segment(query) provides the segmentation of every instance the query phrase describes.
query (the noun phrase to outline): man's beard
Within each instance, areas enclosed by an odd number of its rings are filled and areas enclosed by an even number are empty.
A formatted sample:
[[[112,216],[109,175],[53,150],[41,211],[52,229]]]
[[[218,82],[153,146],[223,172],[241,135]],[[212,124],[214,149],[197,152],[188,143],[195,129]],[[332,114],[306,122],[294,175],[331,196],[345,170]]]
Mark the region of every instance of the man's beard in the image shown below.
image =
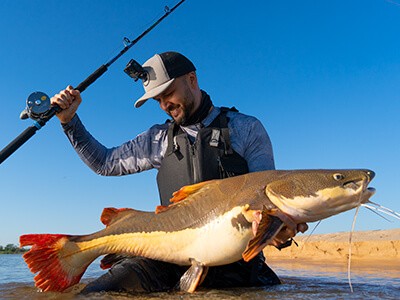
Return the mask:
[[[182,115],[175,118],[169,114],[174,120],[177,125],[185,125],[185,124],[190,117],[193,112],[195,104],[195,98],[189,87],[185,81],[185,91],[184,100],[183,104],[179,105],[182,110]]]

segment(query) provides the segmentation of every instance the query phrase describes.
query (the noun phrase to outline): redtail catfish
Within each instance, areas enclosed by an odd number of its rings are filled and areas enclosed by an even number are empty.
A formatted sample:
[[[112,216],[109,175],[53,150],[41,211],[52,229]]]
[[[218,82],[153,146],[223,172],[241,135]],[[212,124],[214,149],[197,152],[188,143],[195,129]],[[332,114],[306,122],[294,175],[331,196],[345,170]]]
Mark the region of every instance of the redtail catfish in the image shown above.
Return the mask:
[[[354,208],[368,201],[376,190],[367,187],[374,176],[374,172],[369,170],[307,170],[279,171],[272,170],[252,173],[221,180],[214,180],[183,187],[173,195],[170,207],[160,207],[154,212],[146,212],[129,209],[104,208],[101,220],[107,228],[92,234],[79,236],[59,234],[30,234],[19,237],[21,246],[33,246],[24,256],[25,261],[33,273],[39,273],[34,277],[36,286],[44,291],[62,291],[79,282],[86,269],[98,256],[106,254],[120,254],[128,256],[142,256],[181,265],[191,266],[181,279],[181,289],[190,292],[195,291],[208,267],[232,263],[243,258],[248,261],[260,252],[288,222],[300,223],[317,221]],[[255,217],[255,212],[262,212],[262,218],[255,236],[251,224]]]

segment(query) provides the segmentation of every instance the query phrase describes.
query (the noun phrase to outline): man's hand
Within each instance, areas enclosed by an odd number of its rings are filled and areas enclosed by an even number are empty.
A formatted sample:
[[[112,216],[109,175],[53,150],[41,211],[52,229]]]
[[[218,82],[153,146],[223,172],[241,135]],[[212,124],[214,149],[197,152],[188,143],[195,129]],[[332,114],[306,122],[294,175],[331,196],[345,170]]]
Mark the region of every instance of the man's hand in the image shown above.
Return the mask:
[[[72,86],[68,86],[66,89],[55,95],[50,99],[51,104],[53,105],[57,104],[63,110],[56,114],[62,124],[68,123],[74,116],[78,108],[82,101],[79,90],[74,90]]]
[[[302,232],[303,233],[308,229],[308,225],[306,223],[302,223],[295,225],[294,223],[292,224],[286,224],[281,230],[275,237],[272,242],[272,246],[278,247],[282,245],[295,236],[298,232]],[[252,223],[253,234],[256,235],[259,224],[262,216],[260,211],[254,213],[254,217],[255,219]]]

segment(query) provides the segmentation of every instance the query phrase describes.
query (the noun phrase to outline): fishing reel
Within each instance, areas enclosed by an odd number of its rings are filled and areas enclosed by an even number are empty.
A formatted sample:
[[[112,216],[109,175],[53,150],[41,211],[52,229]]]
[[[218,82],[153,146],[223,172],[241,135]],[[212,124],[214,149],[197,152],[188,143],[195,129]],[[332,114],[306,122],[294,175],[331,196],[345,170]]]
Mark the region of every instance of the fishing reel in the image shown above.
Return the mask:
[[[52,108],[49,96],[42,92],[35,92],[30,94],[26,101],[26,108],[22,111],[20,115],[20,119],[24,120],[29,118],[36,121],[41,121],[49,119],[49,113]]]

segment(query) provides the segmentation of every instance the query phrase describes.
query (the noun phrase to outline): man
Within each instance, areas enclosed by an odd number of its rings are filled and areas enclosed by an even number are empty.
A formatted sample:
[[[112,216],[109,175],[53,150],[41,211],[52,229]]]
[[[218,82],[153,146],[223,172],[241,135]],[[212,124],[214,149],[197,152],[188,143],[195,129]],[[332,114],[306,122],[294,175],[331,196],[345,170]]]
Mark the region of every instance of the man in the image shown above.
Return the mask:
[[[154,56],[143,64],[143,70],[139,73],[146,93],[136,101],[135,107],[138,108],[151,98],[155,99],[163,110],[172,118],[170,122],[153,126],[148,130],[120,146],[110,149],[102,145],[87,132],[76,113],[78,107],[82,100],[79,92],[70,86],[52,98],[50,103],[59,105],[63,110],[57,115],[71,143],[83,161],[98,174],[108,176],[115,176],[131,174],[154,168],[158,169],[157,181],[162,205],[168,205],[172,193],[183,186],[207,180],[228,177],[256,171],[275,169],[271,143],[267,133],[262,125],[256,118],[242,114],[234,109],[214,107],[208,94],[199,88],[194,64],[179,52],[165,52]],[[140,257],[130,258],[116,258],[108,255],[106,264],[113,264],[109,272],[88,285],[82,292],[87,293],[97,291],[156,291],[169,290],[175,287],[187,268]],[[262,253],[248,263],[241,261],[229,265],[211,268],[201,286],[216,288],[223,287],[272,285],[279,283],[279,279],[265,263]],[[285,227],[274,240],[274,246],[282,246],[299,231],[305,232],[307,224],[301,224],[296,228]],[[257,231],[257,221],[252,226]]]

